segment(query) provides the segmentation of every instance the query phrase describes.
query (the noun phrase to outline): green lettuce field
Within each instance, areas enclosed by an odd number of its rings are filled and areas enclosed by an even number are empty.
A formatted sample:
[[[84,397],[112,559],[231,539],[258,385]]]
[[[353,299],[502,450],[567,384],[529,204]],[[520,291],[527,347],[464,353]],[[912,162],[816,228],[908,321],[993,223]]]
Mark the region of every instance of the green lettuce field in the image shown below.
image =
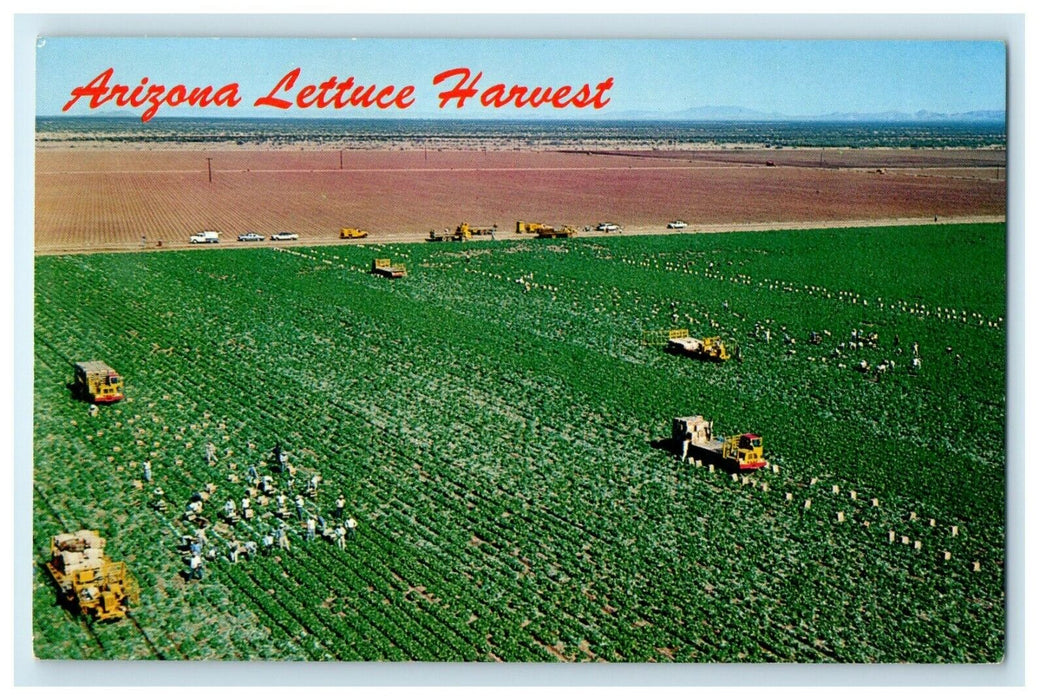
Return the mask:
[[[998,662],[1005,653],[1006,313],[1005,225],[991,224],[554,240],[250,249],[229,241],[212,250],[36,257],[34,416],[34,649],[41,658],[770,662]],[[102,531],[113,559],[126,561],[142,586],[141,602],[119,623],[89,623],[60,606],[45,568],[51,535],[83,527]],[[672,417],[699,414],[714,420],[717,432],[761,434],[772,466],[744,476],[681,461],[669,439]],[[124,374],[127,399],[91,415],[68,391],[74,361],[102,359]],[[718,365],[669,354],[640,342],[644,330],[679,328],[736,342],[742,358]],[[231,524],[221,518],[225,501],[241,502],[251,466],[289,500],[288,550],[260,546],[279,525],[276,503],[252,496],[254,517]],[[218,551],[200,580],[189,580],[180,538],[195,531],[184,517],[186,503],[209,483],[215,490],[204,506],[208,540]],[[335,501],[341,493],[359,527],[343,548],[321,534],[310,542],[304,522],[311,515],[336,528]],[[407,263],[409,277],[392,280],[368,274],[374,257]],[[277,440],[289,455],[293,484],[268,459]],[[292,502],[315,474],[322,479],[299,517]],[[233,541],[259,543],[257,556],[226,556]],[[153,482],[141,483],[146,459]],[[154,508],[161,487],[166,510]]]

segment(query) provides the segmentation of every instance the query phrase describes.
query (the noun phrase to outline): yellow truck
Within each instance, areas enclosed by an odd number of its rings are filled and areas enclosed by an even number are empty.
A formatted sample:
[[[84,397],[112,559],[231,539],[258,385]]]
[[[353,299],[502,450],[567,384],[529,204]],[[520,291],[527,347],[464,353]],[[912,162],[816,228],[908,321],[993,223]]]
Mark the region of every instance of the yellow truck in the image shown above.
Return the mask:
[[[360,239],[368,236],[368,232],[364,230],[356,228],[341,228],[340,233],[340,239]]]
[[[105,363],[100,361],[88,361],[75,364],[74,391],[77,396],[93,403],[110,403],[118,401],[124,398],[123,389],[123,378],[114,370]]]
[[[93,616],[102,621],[121,619],[127,614],[130,604],[137,604],[139,600],[139,586],[123,562],[114,562],[104,553],[105,539],[100,537],[98,531],[80,530],[75,532],[55,535],[51,543],[51,559],[47,564],[47,569],[55,582],[64,601],[86,616]]]

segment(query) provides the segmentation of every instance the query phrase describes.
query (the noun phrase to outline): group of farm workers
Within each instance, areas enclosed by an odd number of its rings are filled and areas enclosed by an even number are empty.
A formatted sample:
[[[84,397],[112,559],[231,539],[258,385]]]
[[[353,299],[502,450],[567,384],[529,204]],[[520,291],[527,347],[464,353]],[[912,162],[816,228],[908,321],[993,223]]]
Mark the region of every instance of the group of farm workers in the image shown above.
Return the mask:
[[[211,527],[205,515],[205,504],[218,488],[213,483],[192,494],[182,518],[194,528],[194,534],[183,536],[182,545],[189,568],[185,575],[190,581],[203,579],[205,562],[221,558],[236,564],[242,556],[246,561],[260,554],[270,554],[277,550],[290,550],[292,529],[288,525],[291,515],[287,504],[293,502],[302,531],[302,541],[309,542],[322,538],[345,550],[349,540],[355,538],[358,523],[351,515],[346,517],[346,497],[340,493],[332,506],[330,523],[325,519],[316,502],[322,477],[317,473],[308,478],[304,489],[290,498],[271,475],[261,475],[253,464],[247,468],[246,484],[241,499],[227,498],[218,513],[225,522],[217,528]],[[288,456],[278,441],[272,452],[271,462],[259,464],[263,467],[269,466],[284,477],[287,491],[293,494],[296,469],[290,465]],[[235,527],[241,520],[258,539],[225,539],[230,533],[228,526]],[[205,458],[208,465],[213,466],[218,463],[217,449],[211,441],[205,445]],[[268,531],[261,532],[248,523],[259,522],[268,517],[276,519]],[[218,546],[208,543],[208,530],[225,541],[226,551],[220,552]],[[152,466],[147,460],[143,465],[143,482],[149,483],[153,481]],[[256,519],[255,507],[263,508],[275,504],[275,510],[261,512]],[[227,478],[232,483],[241,482],[237,474],[229,474]]]

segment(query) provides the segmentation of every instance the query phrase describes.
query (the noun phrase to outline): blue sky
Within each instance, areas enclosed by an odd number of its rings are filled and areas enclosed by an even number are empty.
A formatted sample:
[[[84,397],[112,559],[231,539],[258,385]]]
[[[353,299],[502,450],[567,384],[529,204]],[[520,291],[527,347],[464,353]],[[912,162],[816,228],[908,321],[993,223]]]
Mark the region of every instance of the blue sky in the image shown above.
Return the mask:
[[[593,85],[613,76],[609,105],[601,110],[554,110],[579,117],[645,112],[664,114],[705,106],[735,107],[796,117],[841,112],[929,111],[946,113],[1005,109],[1005,44],[985,41],[650,40],[302,39],[101,38],[45,37],[37,42],[37,114],[58,115],[75,87],[86,84],[108,67],[114,68],[113,82],[136,87],[145,76],[151,84],[198,86],[238,83],[242,101],[237,108],[162,107],[157,116],[366,116],[463,117],[498,116],[547,116],[551,109],[482,108],[475,99],[464,109],[439,109],[437,93],[451,85],[433,86],[432,79],[438,72],[463,66],[482,74],[480,90],[498,83],[543,87]],[[296,88],[336,76],[340,81],[351,76],[357,83],[416,87],[414,106],[404,111],[368,109],[280,110],[252,106],[255,99],[266,94],[294,67],[303,69]],[[68,114],[112,114],[112,103],[92,112],[83,98]],[[144,108],[126,109],[128,115],[140,115]]]

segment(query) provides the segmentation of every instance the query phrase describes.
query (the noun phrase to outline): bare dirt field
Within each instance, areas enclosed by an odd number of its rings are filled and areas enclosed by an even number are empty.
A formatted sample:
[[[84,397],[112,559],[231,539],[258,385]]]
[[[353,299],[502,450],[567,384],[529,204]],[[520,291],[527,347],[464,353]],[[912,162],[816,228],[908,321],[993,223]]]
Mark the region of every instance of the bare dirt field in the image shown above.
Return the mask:
[[[138,249],[145,235],[147,248],[187,247],[189,234],[206,228],[223,231],[223,244],[237,245],[235,235],[252,229],[266,236],[283,229],[300,233],[300,244],[333,243],[343,225],[370,230],[368,242],[423,239],[430,229],[454,228],[458,223],[495,224],[508,236],[517,219],[594,228],[599,221],[615,221],[631,233],[665,232],[667,222],[679,218],[689,223],[687,231],[748,229],[944,220],[1003,220],[1006,212],[1005,150],[824,149],[665,151],[621,152],[606,151],[356,150],[87,150],[50,147],[36,150],[35,248],[37,253]]]

